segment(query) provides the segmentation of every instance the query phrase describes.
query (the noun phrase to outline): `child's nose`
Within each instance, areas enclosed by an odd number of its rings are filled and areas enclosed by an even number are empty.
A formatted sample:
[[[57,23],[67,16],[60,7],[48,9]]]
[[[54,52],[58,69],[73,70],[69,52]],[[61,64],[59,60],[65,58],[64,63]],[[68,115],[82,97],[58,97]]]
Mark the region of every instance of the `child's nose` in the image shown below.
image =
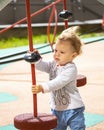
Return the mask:
[[[56,56],[59,56],[60,55],[59,52],[56,52]]]

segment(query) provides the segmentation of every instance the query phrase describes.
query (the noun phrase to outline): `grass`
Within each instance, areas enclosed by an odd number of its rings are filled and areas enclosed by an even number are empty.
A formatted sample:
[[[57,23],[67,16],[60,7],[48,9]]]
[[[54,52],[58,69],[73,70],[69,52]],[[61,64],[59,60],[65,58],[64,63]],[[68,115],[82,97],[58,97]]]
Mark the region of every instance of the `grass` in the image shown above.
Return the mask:
[[[1,49],[8,48],[16,47],[28,45],[28,38],[27,37],[23,38],[19,38],[13,37],[9,39],[4,39],[0,40],[0,47]],[[33,36],[33,43],[36,44],[47,43],[47,36],[45,35],[38,36],[37,34],[37,36]]]
[[[13,37],[12,38],[6,39],[1,39],[0,42],[0,49],[8,48],[17,47],[24,46],[28,45],[28,38],[27,37],[23,38],[19,38]],[[48,35],[37,35],[33,36],[33,43],[35,44],[39,44],[48,43],[47,36]],[[93,37],[104,36],[104,32],[100,32],[102,33],[92,33],[79,36],[82,38],[88,38]],[[52,33],[50,37],[52,38]]]
[[[104,36],[104,32],[100,32],[96,33],[92,33],[79,36],[82,38],[86,38],[95,37]]]

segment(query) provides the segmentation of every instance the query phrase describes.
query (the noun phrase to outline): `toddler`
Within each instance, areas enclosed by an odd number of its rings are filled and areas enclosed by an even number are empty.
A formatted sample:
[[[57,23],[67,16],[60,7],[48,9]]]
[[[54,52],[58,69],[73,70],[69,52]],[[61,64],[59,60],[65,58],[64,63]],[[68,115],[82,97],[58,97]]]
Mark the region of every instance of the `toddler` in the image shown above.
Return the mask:
[[[79,38],[76,33],[76,29],[75,27],[73,28],[69,28],[63,31],[57,38],[54,50],[53,59],[52,61],[45,61],[41,58],[36,64],[36,68],[39,70],[49,73],[49,81],[46,82],[41,84],[33,85],[32,86],[32,90],[33,94],[36,94],[41,92],[45,94],[45,93],[49,92],[50,94],[50,106],[53,116],[54,114],[57,118],[57,127],[53,130],[66,130],[68,126],[69,126],[71,130],[85,130],[85,124],[84,113],[83,113],[85,108],[82,100],[76,85],[77,72],[77,68],[74,62],[73,61],[81,52],[81,48],[82,44]]]

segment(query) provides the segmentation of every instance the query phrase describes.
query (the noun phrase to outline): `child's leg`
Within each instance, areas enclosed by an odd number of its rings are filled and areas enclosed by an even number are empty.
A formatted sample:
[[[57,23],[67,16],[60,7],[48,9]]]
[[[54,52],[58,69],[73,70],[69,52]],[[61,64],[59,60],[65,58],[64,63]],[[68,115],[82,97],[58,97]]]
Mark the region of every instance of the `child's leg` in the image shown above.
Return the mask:
[[[62,112],[58,111],[52,110],[52,114],[56,116],[57,118],[57,127],[53,130],[67,130],[67,124],[63,121],[65,120]]]
[[[74,110],[76,111],[72,113],[74,114],[73,115],[68,122],[68,126],[69,125],[71,130],[85,130],[85,120],[83,110],[84,112],[84,108],[79,108]]]
[[[67,126],[63,126],[63,125],[59,123],[58,125],[57,123],[57,127],[53,130],[67,130]]]

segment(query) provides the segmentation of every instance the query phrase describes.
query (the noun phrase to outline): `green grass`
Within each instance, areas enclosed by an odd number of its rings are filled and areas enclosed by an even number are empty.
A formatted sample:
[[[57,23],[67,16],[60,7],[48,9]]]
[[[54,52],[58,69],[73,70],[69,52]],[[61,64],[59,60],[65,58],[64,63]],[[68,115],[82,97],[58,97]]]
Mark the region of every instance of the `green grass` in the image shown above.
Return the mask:
[[[0,47],[1,49],[8,48],[16,47],[28,45],[28,38],[27,37],[23,38],[19,38],[13,37],[9,39],[1,39],[0,42]],[[35,44],[46,43],[47,42],[47,38],[46,35],[43,35],[39,36],[33,36],[33,43]]]
[[[19,38],[13,37],[12,38],[6,39],[1,39],[0,42],[0,49],[10,48],[15,47],[25,46],[29,44],[28,38],[27,37],[23,38]],[[34,36],[33,37],[33,44],[39,44],[48,43],[48,40],[47,35],[36,35]],[[52,37],[52,33],[50,36],[51,40],[53,36]]]
[[[28,45],[28,38],[27,37],[23,38],[19,38],[14,37],[7,39],[1,39],[0,42],[0,49],[8,48],[17,47]],[[48,43],[47,36],[48,35],[37,35],[33,36],[33,44],[42,44],[40,43],[44,44],[42,43]],[[92,33],[79,36],[82,38],[96,37],[99,36],[104,36],[104,32],[100,32],[102,33]],[[50,37],[51,37],[52,40],[52,33]]]
[[[94,33],[86,34],[79,37],[83,38],[87,38],[94,37],[104,36],[104,32],[100,32],[98,33]]]

